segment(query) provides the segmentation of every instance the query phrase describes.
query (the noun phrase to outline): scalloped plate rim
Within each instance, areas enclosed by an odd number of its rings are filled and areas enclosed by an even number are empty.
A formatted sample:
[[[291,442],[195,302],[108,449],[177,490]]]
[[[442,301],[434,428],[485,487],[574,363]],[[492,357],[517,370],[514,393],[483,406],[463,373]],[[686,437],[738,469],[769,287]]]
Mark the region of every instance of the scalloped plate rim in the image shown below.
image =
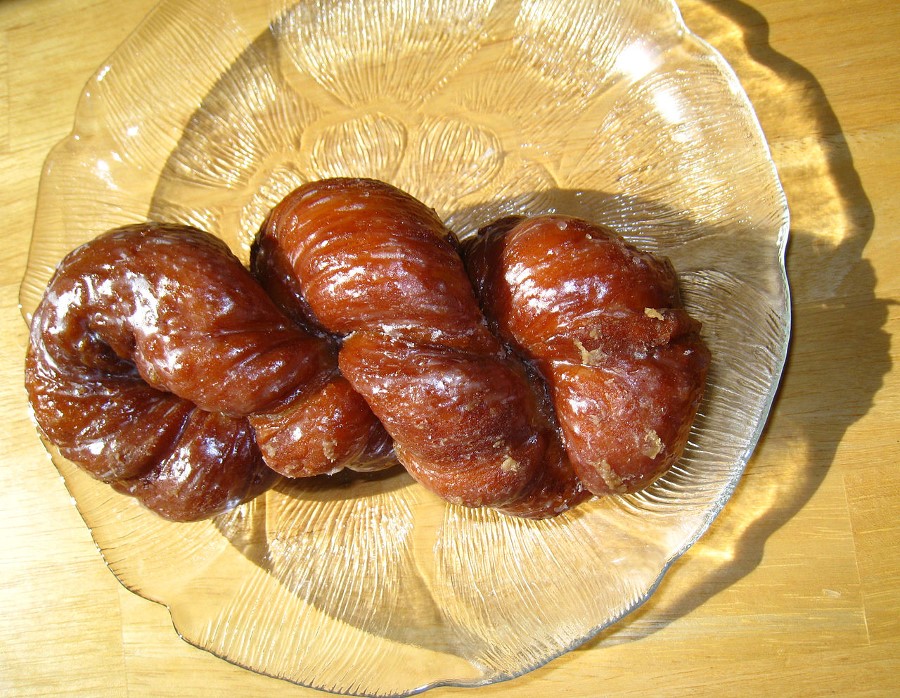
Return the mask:
[[[395,692],[377,693],[346,692],[306,683],[253,668],[200,644],[184,634],[174,619],[169,602],[152,598],[128,585],[111,567],[66,478],[49,456],[50,463],[56,468],[74,506],[84,522],[103,562],[123,588],[141,598],[164,607],[175,632],[185,643],[243,669],[300,686],[338,695],[391,697],[416,695],[435,688],[475,688],[512,680],[534,671],[594,639],[598,634],[616,624],[647,602],[654,594],[671,568],[706,532],[728,502],[741,479],[765,429],[782,380],[791,342],[792,330],[791,295],[785,260],[790,231],[790,215],[786,199],[769,146],[756,113],[744,89],[740,86],[740,98],[744,101],[760,142],[765,151],[767,164],[777,187],[782,220],[775,241],[776,260],[781,284],[778,290],[784,303],[779,319],[784,322],[784,338],[774,365],[773,379],[751,436],[720,496],[682,546],[671,554],[647,591],[616,616],[596,626],[561,649],[515,672],[493,674],[474,680],[438,679]],[[53,166],[70,145],[80,143],[86,106],[85,99],[90,93],[90,88],[115,61],[122,49],[140,33],[157,10],[172,0],[159,0],[141,19],[85,82],[79,94],[71,130],[50,149],[41,170],[33,232],[44,201],[48,195],[46,190]],[[660,0],[668,5],[680,32],[680,41],[693,41],[716,61],[718,69],[727,73],[739,86],[740,82],[731,66],[718,50],[688,27],[675,0]],[[21,300],[27,279],[23,279],[19,289],[19,310],[28,325],[31,319]],[[34,235],[29,241],[28,266],[33,255]],[[230,6],[234,0],[224,0]]]

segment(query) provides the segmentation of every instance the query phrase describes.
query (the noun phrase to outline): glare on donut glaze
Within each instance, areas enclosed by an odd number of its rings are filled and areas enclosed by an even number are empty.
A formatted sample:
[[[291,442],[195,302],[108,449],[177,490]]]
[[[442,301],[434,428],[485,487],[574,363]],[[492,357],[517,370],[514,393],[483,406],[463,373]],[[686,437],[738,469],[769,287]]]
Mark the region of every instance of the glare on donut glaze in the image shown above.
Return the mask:
[[[284,315],[221,240],[183,225],[143,224],[110,231],[72,252],[59,265],[32,320],[30,342],[26,357],[26,385],[38,426],[62,454],[93,475],[134,496],[162,516],[178,520],[207,518],[265,490],[275,476],[262,459],[248,416],[271,422],[300,398],[310,402],[312,393],[334,381],[337,371],[333,345],[305,331]],[[352,404],[363,411],[365,431],[378,422],[357,395]],[[321,444],[318,434],[297,434],[293,435]],[[334,468],[335,462],[326,458],[323,467]]]
[[[340,370],[368,403],[392,437],[398,459],[418,481],[447,500],[469,506],[490,506],[521,516],[541,517],[555,515],[587,497],[568,463],[544,404],[529,382],[522,364],[510,357],[487,328],[459,256],[457,241],[429,207],[386,183],[362,179],[333,179],[302,185],[274,208],[260,232],[251,266],[271,295],[323,329],[344,338],[339,357]]]
[[[553,402],[570,460],[587,488],[595,494],[634,492],[653,482],[681,456],[703,391],[710,356],[699,334],[700,324],[689,317],[681,304],[676,274],[668,261],[637,250],[609,229],[567,216],[545,216],[529,219],[507,218],[488,226],[466,243],[466,260],[471,279],[494,330],[523,356],[533,361],[550,386]]]
[[[557,515],[593,494],[630,493],[651,483],[681,455],[704,388],[710,354],[680,300],[672,265],[630,246],[608,229],[566,216],[498,220],[462,246],[427,206],[389,184],[367,179],[331,179],[304,185],[285,198],[267,217],[252,250],[249,272],[219,239],[190,227],[149,223],[112,230],[71,253],[61,262],[34,316],[26,362],[26,386],[39,427],[61,453],[93,475],[171,520],[193,520],[215,515],[265,490],[278,472],[295,478],[333,472],[343,467],[366,470],[390,466],[393,453],[415,478],[444,499],[468,506],[490,506],[512,515],[541,518]]]

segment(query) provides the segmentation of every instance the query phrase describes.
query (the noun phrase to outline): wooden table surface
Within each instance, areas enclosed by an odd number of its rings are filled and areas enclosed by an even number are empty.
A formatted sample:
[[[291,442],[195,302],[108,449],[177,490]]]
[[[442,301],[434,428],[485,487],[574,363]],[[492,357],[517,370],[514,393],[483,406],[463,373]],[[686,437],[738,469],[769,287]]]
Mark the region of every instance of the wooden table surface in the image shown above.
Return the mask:
[[[787,259],[794,304],[794,339],[780,394],[761,443],[733,499],[703,539],[672,568],[648,604],[590,643],[517,680],[483,689],[439,689],[428,695],[769,695],[900,695],[900,373],[896,368],[900,330],[900,14],[896,0],[685,0],[681,5],[688,25],[720,50],[733,65],[757,109],[792,208],[792,238]],[[21,374],[27,331],[16,304],[35,208],[41,165],[51,146],[69,132],[76,101],[86,80],[153,5],[153,0],[7,0],[0,5],[0,204],[6,241],[0,254],[2,292],[0,505],[4,531],[0,545],[0,694],[168,695],[322,695],[314,691],[244,671],[179,640],[164,609],[123,589],[109,572],[35,434],[27,412]]]

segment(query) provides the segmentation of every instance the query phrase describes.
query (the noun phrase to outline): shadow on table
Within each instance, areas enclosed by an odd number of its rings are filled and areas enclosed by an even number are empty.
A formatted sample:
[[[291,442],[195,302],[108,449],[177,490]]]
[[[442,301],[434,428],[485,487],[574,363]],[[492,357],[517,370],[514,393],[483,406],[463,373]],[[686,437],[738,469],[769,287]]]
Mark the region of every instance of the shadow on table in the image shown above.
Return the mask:
[[[747,575],[760,564],[767,539],[802,509],[823,482],[847,429],[868,412],[890,366],[889,336],[885,330],[889,302],[875,298],[875,270],[861,255],[872,233],[875,218],[838,120],[822,88],[810,71],[771,48],[766,17],[737,0],[695,0],[681,2],[687,26],[718,48],[738,74],[767,133],[791,209],[792,222],[787,264],[792,293],[793,317],[792,345],[780,390],[766,431],[733,500],[692,554],[691,566],[675,564],[668,574],[690,576],[689,590],[676,595],[657,594],[644,606],[588,643],[585,648],[630,641],[649,635],[685,615]],[[693,568],[700,556],[707,565],[701,572]],[[834,327],[843,327],[839,337],[834,335]]]

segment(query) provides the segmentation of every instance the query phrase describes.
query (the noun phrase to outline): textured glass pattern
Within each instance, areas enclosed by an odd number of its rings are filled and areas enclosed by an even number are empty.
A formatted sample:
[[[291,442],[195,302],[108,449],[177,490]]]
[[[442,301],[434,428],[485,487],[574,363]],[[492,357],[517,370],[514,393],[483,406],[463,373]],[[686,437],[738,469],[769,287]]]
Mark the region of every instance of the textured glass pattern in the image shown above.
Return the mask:
[[[684,457],[668,475],[640,495],[593,500],[558,518],[538,523],[452,506],[436,499],[400,471],[282,483],[263,497],[213,521],[182,525],[163,521],[52,455],[110,568],[129,589],[169,607],[176,629],[187,641],[248,668],[313,687],[351,694],[400,695],[441,684],[478,685],[521,674],[584,642],[647,599],[671,563],[701,535],[729,498],[759,437],[783,368],[789,335],[789,303],[783,260],[789,222],[785,200],[753,110],[732,71],[714,51],[687,31],[674,4],[665,0],[307,0],[299,3],[210,0],[164,0],[86,85],[72,133],[47,157],[29,263],[20,294],[27,320],[57,262],[74,246],[113,226],[150,218],[193,224],[223,237],[246,262],[251,241],[268,209],[300,182],[334,175],[376,177],[407,190],[432,206],[461,237],[502,214],[560,212],[609,224],[646,249],[669,256],[681,274],[687,307],[701,321],[713,355],[710,383]]]

